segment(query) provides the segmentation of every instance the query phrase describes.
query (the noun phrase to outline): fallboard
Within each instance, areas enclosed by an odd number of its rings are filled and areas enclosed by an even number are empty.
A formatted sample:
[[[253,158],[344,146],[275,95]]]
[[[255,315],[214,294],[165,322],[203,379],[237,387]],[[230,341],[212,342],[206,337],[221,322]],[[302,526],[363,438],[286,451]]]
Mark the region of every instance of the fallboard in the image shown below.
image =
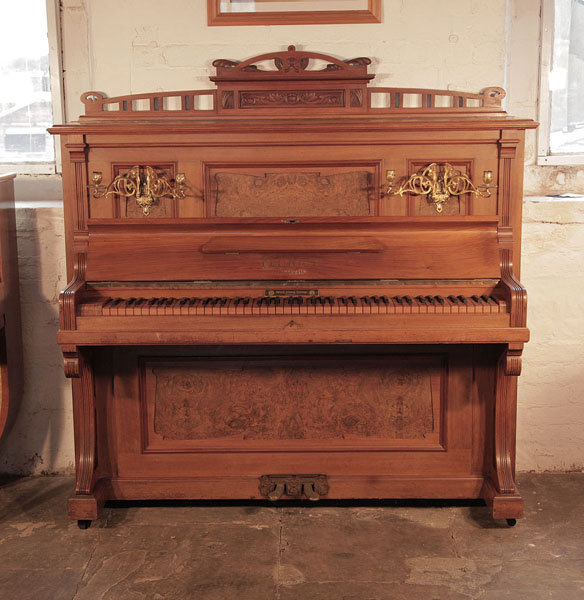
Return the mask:
[[[500,273],[496,217],[458,218],[445,217],[438,222],[434,218],[409,218],[343,219],[257,220],[244,219],[230,222],[205,219],[183,219],[153,224],[131,220],[120,222],[90,220],[86,280],[91,281],[295,280],[316,279],[326,280],[499,278]]]

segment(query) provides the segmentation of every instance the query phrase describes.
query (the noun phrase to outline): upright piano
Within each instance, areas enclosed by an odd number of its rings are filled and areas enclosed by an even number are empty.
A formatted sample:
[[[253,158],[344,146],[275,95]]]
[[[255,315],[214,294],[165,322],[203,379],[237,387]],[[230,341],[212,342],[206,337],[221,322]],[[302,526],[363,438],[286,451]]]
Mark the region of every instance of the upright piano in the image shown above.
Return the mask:
[[[526,330],[526,292],[519,280],[524,132],[536,122],[509,117],[500,107],[505,91],[495,86],[476,94],[449,90],[372,87],[369,58],[343,59],[291,47],[243,61],[215,60],[214,89],[108,97],[94,90],[81,96],[86,109],[79,122],[51,128],[62,140],[68,273],[70,282],[60,296],[60,342],[67,376],[72,377],[77,483],[68,506],[69,516],[86,528],[108,499],[484,498],[494,517],[513,521],[522,516],[523,503],[514,481],[516,390]]]

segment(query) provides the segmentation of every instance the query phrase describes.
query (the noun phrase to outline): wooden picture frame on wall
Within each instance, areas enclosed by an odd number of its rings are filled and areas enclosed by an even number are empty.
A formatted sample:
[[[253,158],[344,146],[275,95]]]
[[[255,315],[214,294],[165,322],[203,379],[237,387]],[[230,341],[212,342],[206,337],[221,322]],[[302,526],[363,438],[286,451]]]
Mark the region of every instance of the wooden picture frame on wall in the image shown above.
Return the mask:
[[[288,25],[327,24],[381,23],[381,0],[207,0],[208,26]],[[245,5],[245,10],[228,10],[237,8],[237,4]],[[303,9],[309,5],[314,5],[314,9]],[[292,4],[296,6],[296,10],[289,10]],[[355,9],[347,8],[350,4],[355,5]]]

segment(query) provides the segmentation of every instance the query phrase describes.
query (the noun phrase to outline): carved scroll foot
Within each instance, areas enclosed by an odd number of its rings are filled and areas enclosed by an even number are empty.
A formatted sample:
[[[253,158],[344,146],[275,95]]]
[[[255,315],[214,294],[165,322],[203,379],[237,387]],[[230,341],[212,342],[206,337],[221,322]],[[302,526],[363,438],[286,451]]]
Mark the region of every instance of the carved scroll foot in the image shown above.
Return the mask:
[[[107,497],[105,484],[97,480],[96,471],[97,467],[96,446],[97,433],[95,388],[94,383],[90,349],[66,345],[63,349],[66,376],[73,378],[73,412],[75,435],[76,473],[76,483],[74,495],[69,499],[69,515],[72,520],[91,520],[96,518]]]
[[[74,494],[68,500],[68,515],[71,520],[84,521],[91,521],[97,519],[101,510],[106,502],[109,498],[110,493],[109,483],[103,479],[99,479],[94,487],[92,493],[88,494]]]
[[[515,493],[509,494],[502,494],[498,492],[494,483],[488,479],[483,483],[482,498],[490,509],[494,519],[518,519],[523,517],[524,503],[522,498],[515,488]]]
[[[515,442],[516,398],[514,393],[515,379],[521,372],[521,353],[523,348],[523,344],[510,344],[500,356],[497,367],[497,374],[495,404],[494,439],[493,447],[494,451],[491,477],[486,479],[483,488],[483,498],[491,509],[494,518],[516,519],[523,517],[523,501],[517,489],[515,482]]]

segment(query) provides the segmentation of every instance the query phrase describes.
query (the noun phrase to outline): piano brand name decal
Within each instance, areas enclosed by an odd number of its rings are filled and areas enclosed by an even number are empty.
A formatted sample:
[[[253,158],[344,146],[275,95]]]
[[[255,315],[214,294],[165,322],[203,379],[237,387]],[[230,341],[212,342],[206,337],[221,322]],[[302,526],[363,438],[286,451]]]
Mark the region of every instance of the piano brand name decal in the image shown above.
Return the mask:
[[[305,274],[307,269],[317,267],[321,265],[321,258],[308,256],[265,255],[261,257],[262,265],[262,269],[267,270],[276,269],[283,273],[290,274]]]

